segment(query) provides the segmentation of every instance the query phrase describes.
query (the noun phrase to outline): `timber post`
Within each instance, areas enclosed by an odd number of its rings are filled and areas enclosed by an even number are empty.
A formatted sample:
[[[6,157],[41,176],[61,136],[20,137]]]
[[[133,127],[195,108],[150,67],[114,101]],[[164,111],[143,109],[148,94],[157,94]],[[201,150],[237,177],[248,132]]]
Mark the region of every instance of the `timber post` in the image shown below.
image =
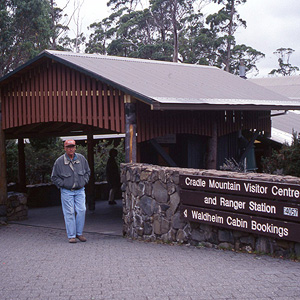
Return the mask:
[[[217,131],[217,124],[215,120],[215,118],[213,118],[212,125],[212,136],[209,138],[208,143],[208,148],[207,165],[207,169],[216,169],[217,167],[217,142],[218,138]]]
[[[0,104],[0,222],[2,219],[6,220],[7,202],[7,189],[6,168],[6,156],[5,143],[5,139],[4,132],[2,128],[2,118],[1,105],[1,101]]]
[[[18,183],[18,191],[24,193],[26,192],[26,172],[25,153],[25,149],[24,140],[23,138],[19,138],[18,141]]]
[[[125,95],[125,162],[128,163],[134,163],[136,162],[137,152],[136,129],[136,104],[132,97],[128,95]]]
[[[89,166],[91,171],[90,178],[89,182],[87,186],[87,199],[88,207],[90,211],[94,211],[95,209],[95,200],[94,189],[95,181],[94,162],[94,144],[93,135],[91,131],[89,131],[87,135],[87,149],[88,151],[87,156]]]

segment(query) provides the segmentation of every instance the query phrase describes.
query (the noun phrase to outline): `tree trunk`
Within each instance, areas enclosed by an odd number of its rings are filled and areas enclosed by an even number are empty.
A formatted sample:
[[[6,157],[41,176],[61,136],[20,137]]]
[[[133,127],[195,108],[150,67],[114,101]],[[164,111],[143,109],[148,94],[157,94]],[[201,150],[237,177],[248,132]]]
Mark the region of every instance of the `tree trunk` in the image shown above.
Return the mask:
[[[178,62],[178,32],[175,24],[174,33],[174,47],[173,58],[173,62]]]
[[[174,0],[172,4],[170,5],[173,7],[172,10],[172,17],[173,33],[174,45],[173,58],[173,62],[178,62],[178,32],[176,19],[177,7],[177,2],[178,1]]]
[[[231,54],[231,40],[230,38],[232,35],[233,20],[235,8],[235,0],[233,0],[232,3],[231,11],[230,16],[230,21],[228,31],[227,48],[226,64],[225,69],[228,72],[230,72],[230,68]]]

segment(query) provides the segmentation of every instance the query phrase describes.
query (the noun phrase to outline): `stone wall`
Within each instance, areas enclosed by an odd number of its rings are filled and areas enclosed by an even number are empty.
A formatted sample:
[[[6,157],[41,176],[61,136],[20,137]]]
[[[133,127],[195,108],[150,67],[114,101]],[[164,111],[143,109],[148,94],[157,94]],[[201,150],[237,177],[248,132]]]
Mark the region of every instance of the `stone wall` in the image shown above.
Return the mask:
[[[27,200],[27,206],[30,208],[48,207],[55,206],[61,206],[60,192],[58,188],[54,184],[50,183],[40,183],[42,184],[28,185],[26,186]],[[109,193],[109,189],[108,185],[106,181],[100,182],[95,182],[94,192],[94,196],[96,200],[107,200]],[[7,187],[7,192],[18,192],[18,185],[14,183],[10,183]],[[6,204],[3,207],[3,216],[6,217]],[[2,209],[0,204],[0,219],[1,217],[1,213]],[[121,199],[121,193],[116,196]]]
[[[40,184],[32,185],[28,185],[26,186],[28,198],[27,200],[27,204],[29,208],[46,207],[55,206],[59,206],[61,202],[60,201],[60,194],[59,190],[54,184],[48,183],[42,183]]]
[[[238,179],[266,181],[295,184],[300,184],[300,178],[289,176],[283,176],[255,173],[241,173],[213,170],[203,170],[163,167],[144,164],[122,164],[121,169],[121,176],[123,196],[123,234],[127,237],[149,241],[161,241],[167,243],[185,243],[197,246],[214,247],[226,249],[233,249],[239,251],[266,253],[278,256],[300,259],[300,243],[291,242],[267,237],[250,233],[233,230],[229,230],[219,227],[198,223],[181,221],[179,207],[180,203],[179,186],[179,175],[184,174],[234,178]]]
[[[27,219],[28,215],[27,199],[27,195],[23,193],[13,192],[8,192],[7,195],[7,219],[8,221],[19,220],[23,220]]]

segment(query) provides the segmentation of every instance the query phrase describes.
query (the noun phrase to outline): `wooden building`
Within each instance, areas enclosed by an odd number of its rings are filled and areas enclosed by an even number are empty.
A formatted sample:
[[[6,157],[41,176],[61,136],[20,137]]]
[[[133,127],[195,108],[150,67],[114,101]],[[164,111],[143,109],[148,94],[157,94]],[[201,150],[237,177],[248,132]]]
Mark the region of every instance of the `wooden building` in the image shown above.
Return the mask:
[[[88,135],[88,160],[93,170],[93,135],[109,133],[126,133],[126,162],[145,162],[175,166],[199,168],[217,168],[223,163],[225,158],[234,158],[238,160],[244,157],[258,133],[269,134],[271,129],[270,110],[300,109],[300,102],[290,99],[214,67],[146,60],[45,50],[35,58],[0,79],[1,119],[2,117],[0,146],[2,154],[4,139],[18,139],[20,180],[21,185],[25,186],[25,164],[23,139],[28,137],[63,136],[72,136],[83,134]],[[253,133],[248,145],[238,145],[244,130]],[[2,181],[5,181],[4,155],[0,155],[2,161],[0,165]],[[0,195],[6,194],[3,182]]]

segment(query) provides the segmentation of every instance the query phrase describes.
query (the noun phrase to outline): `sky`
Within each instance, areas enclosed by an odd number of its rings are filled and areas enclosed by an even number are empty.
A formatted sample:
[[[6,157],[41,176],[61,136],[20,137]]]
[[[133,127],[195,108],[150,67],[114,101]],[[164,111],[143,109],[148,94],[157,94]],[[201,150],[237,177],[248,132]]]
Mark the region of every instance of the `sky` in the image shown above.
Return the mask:
[[[257,64],[259,70],[259,74],[247,74],[247,78],[256,77],[268,77],[268,73],[273,69],[278,67],[278,58],[273,52],[280,48],[291,48],[296,51],[291,55],[290,60],[291,65],[300,67],[300,0],[248,0],[245,4],[239,5],[237,9],[240,15],[247,23],[247,29],[239,28],[235,35],[237,44],[245,44],[265,54],[265,58],[261,59]],[[109,10],[106,5],[108,0],[56,0],[58,7],[63,8],[68,1],[70,1],[66,11],[69,15],[74,9],[74,3],[80,2],[83,3],[80,11],[81,29],[88,37],[92,31],[87,31],[87,27],[94,22],[98,22],[110,15]],[[221,6],[210,4],[204,8],[203,12],[207,14],[212,12],[216,12]],[[75,28],[75,25],[70,24],[69,28]]]

